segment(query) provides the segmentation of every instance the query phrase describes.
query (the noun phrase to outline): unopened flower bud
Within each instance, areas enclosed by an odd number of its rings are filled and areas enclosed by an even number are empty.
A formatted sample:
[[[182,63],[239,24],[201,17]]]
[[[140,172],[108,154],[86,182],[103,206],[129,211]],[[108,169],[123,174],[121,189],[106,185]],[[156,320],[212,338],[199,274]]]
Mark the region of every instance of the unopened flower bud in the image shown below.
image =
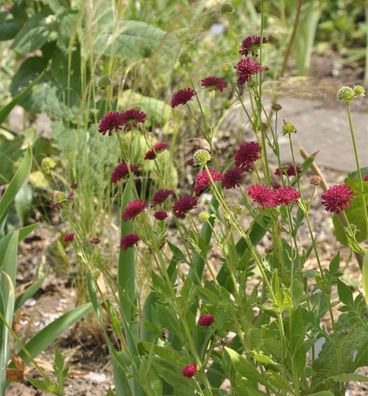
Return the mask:
[[[312,175],[314,176],[311,176],[309,181],[311,185],[315,185],[316,186],[320,185],[321,181],[321,177],[317,175]]]
[[[342,101],[349,102],[353,99],[355,94],[353,89],[352,88],[347,86],[344,86],[338,90],[337,96],[338,100]]]
[[[200,149],[195,152],[193,157],[195,165],[204,165],[208,162],[211,161],[211,155],[208,151],[203,149]]]
[[[187,65],[192,62],[192,60],[189,54],[185,53],[184,53],[179,56],[179,63],[182,65]]]
[[[98,235],[94,235],[89,238],[90,243],[96,245],[100,243],[100,237]]]
[[[199,213],[198,219],[199,217],[200,222],[207,222],[209,220],[210,216],[210,214],[206,211],[202,211],[204,212]]]
[[[227,75],[231,73],[233,69],[229,64],[226,64],[222,67],[222,71],[224,75]]]
[[[272,105],[272,110],[276,112],[282,109],[282,106],[279,104],[276,103]]]
[[[60,204],[66,201],[66,198],[64,193],[60,191],[56,191],[55,193],[54,191],[54,201],[58,204]]]
[[[226,3],[222,5],[221,12],[223,14],[230,14],[234,12],[234,8],[231,3]]]
[[[287,134],[296,133],[297,131],[294,125],[291,123],[287,121],[284,121],[284,124],[282,130],[283,134]]]
[[[104,90],[109,86],[111,85],[111,81],[109,77],[107,76],[103,76],[98,79],[97,84],[100,89]]]
[[[52,158],[49,157],[45,157],[41,162],[41,168],[45,173],[49,173],[50,171],[56,167],[56,163],[55,162]]]
[[[365,96],[365,88],[363,86],[359,85],[355,85],[354,88],[354,92],[355,96]]]

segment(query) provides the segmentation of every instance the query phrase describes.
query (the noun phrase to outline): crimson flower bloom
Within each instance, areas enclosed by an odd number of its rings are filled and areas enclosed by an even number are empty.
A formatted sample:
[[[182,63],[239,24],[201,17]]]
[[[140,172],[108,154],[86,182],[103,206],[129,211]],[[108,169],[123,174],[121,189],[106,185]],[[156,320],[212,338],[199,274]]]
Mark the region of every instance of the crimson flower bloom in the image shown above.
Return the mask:
[[[122,220],[126,221],[134,219],[137,215],[144,211],[146,207],[146,203],[142,201],[138,200],[134,200],[132,201],[127,203],[124,211],[122,215]]]
[[[73,233],[69,233],[65,234],[63,238],[64,242],[68,242],[73,241],[73,240],[75,236],[75,234]]]
[[[151,204],[152,207],[154,207],[162,203],[172,194],[173,194],[173,190],[167,189],[160,189],[154,193]]]
[[[122,238],[121,243],[121,248],[124,252],[125,251],[129,248],[137,244],[140,239],[140,237],[135,233],[128,233]]]
[[[248,187],[247,191],[252,200],[259,204],[262,208],[269,208],[274,207],[276,206],[274,190],[273,190],[267,186],[258,184],[256,185],[252,185]]]
[[[185,104],[193,98],[196,94],[196,92],[191,88],[185,88],[179,90],[172,95],[171,104],[172,108],[174,108],[182,104]]]
[[[256,55],[258,49],[261,45],[261,37],[257,35],[251,35],[253,36],[248,36],[243,39],[239,53],[242,55],[247,56],[248,56],[250,52],[252,55]],[[264,36],[262,42],[266,44],[267,40]]]
[[[368,181],[368,173],[366,174],[365,174],[363,178],[365,180],[363,181]]]
[[[182,370],[182,375],[185,377],[191,378],[192,377],[196,374],[197,370],[197,365],[194,363],[193,363],[186,365]]]
[[[185,218],[185,215],[191,210],[196,207],[196,206],[198,202],[197,198],[190,195],[184,195],[178,200],[174,203],[173,207],[173,211],[176,217],[181,218]]]
[[[288,186],[286,187],[280,187],[274,190],[274,195],[275,193],[274,199],[277,206],[285,206],[290,204],[293,202],[297,201],[300,197],[300,195],[298,191],[293,187]]]
[[[198,320],[198,325],[208,327],[206,326],[210,326],[214,321],[214,316],[211,314],[204,314],[200,316]]]
[[[350,199],[354,198],[353,193],[351,187],[345,184],[341,184],[339,185],[335,185],[330,187],[327,191],[322,194],[322,203],[327,211],[337,213],[339,213],[343,211],[347,208],[351,206]]]
[[[295,176],[301,173],[302,171],[303,170],[299,167],[292,164],[287,164],[289,165],[281,166],[281,168],[277,168],[274,174],[277,176],[280,176],[281,174],[289,176]]]
[[[210,90],[213,90],[221,92],[227,87],[227,83],[222,79],[214,76],[210,76],[201,80],[201,86]]]
[[[158,220],[164,220],[168,217],[168,213],[165,211],[163,210],[158,211],[154,212],[154,217]]]
[[[100,120],[99,125],[99,131],[102,135],[106,135],[107,131],[110,136],[112,135],[112,131],[120,131],[124,124],[124,121],[122,117],[122,114],[118,112],[109,112]]]
[[[256,142],[249,142],[240,145],[234,156],[236,166],[245,168],[247,171],[253,167],[255,161],[261,157],[261,146]]]
[[[139,110],[140,109],[131,108],[122,113],[121,114],[121,119],[124,125],[123,125],[125,130],[129,130],[135,127],[140,123],[144,123],[145,119],[146,120],[147,116],[144,112]]]
[[[239,84],[244,84],[249,81],[252,75],[255,74],[259,73],[264,71],[264,70],[257,61],[256,59],[248,57],[239,61],[235,67],[237,76],[237,80]]]
[[[204,190],[211,185],[211,180],[207,172],[207,170],[203,170],[198,173],[198,174],[196,178],[194,189],[197,195],[198,195]],[[210,167],[209,172],[214,183],[215,182],[223,179],[223,174],[211,168]]]
[[[111,182],[115,184],[120,180],[125,177],[128,176],[129,172],[129,166],[131,172],[136,173],[138,172],[138,166],[136,165],[130,164],[128,167],[128,164],[123,161],[115,167],[112,173],[111,178]]]
[[[225,173],[222,182],[222,186],[226,189],[231,189],[235,188],[239,186],[241,181],[242,175],[245,170],[244,168],[238,167],[236,166],[226,172]]]
[[[157,143],[153,145],[153,146],[150,150],[146,152],[144,159],[147,160],[151,160],[155,159],[158,153],[165,150],[169,147],[169,145],[165,143]]]

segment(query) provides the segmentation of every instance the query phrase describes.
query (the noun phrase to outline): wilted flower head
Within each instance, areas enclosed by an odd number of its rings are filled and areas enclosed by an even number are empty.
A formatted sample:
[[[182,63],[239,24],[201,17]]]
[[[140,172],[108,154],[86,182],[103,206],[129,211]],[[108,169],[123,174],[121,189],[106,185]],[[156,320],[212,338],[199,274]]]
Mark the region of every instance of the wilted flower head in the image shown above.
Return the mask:
[[[204,314],[200,316],[198,320],[198,325],[208,327],[206,326],[210,326],[214,321],[214,316],[211,314]]]
[[[146,203],[142,201],[138,200],[134,200],[132,201],[127,203],[124,211],[122,215],[122,220],[126,221],[134,219],[137,215],[144,211],[146,207]]]
[[[65,242],[69,242],[74,240],[75,236],[75,234],[73,233],[68,233],[64,235],[63,240]]]
[[[214,76],[210,76],[201,80],[201,86],[210,90],[213,90],[221,92],[227,87],[227,83],[222,79]]]
[[[320,185],[321,181],[321,177],[317,175],[312,175],[314,176],[311,176],[309,181],[311,185],[315,185],[316,186]]]
[[[192,377],[196,374],[197,370],[197,365],[194,363],[193,363],[186,365],[182,370],[182,375],[185,377],[191,378]]]
[[[174,108],[182,104],[185,104],[193,98],[196,94],[196,92],[191,88],[185,88],[177,91],[172,95],[171,104],[172,108]]]
[[[145,119],[146,120],[147,116],[144,112],[139,110],[135,108],[131,108],[120,114],[123,122],[125,130],[129,130],[135,127],[140,123],[144,123]]]
[[[168,217],[168,213],[166,211],[162,210],[154,212],[154,216],[157,220],[161,220],[161,221],[166,219]]]
[[[223,187],[226,189],[231,189],[235,188],[239,186],[242,178],[242,175],[245,170],[246,169],[236,166],[226,172],[225,173],[222,182]]]
[[[112,131],[120,131],[124,124],[124,120],[121,113],[117,112],[109,112],[100,120],[99,125],[99,131],[102,135],[106,135],[107,131],[110,136],[112,135]]]
[[[239,61],[235,67],[237,76],[237,80],[239,84],[244,84],[249,81],[252,75],[263,72],[264,70],[257,61],[256,59],[248,57]]]
[[[112,173],[111,178],[111,182],[115,184],[116,183],[123,178],[129,175],[129,168],[132,173],[137,173],[138,171],[138,166],[136,165],[131,164],[129,165],[123,161],[115,167]]]
[[[146,152],[144,159],[147,160],[151,160],[155,159],[158,153],[165,150],[169,147],[169,145],[165,143],[157,143],[153,145],[153,146],[150,150]]]
[[[167,189],[160,189],[154,193],[151,204],[152,207],[154,207],[164,202],[169,196],[173,194],[173,190]]]
[[[262,43],[266,43],[268,41],[267,40],[264,36],[261,40],[261,37],[257,35],[251,35],[253,36],[248,36],[243,39],[239,53],[242,55],[247,56],[249,55],[249,53],[254,56],[256,56],[258,50],[261,45],[262,40]]]
[[[354,198],[353,193],[351,187],[345,184],[341,184],[339,185],[335,185],[330,187],[327,191],[322,194],[322,203],[327,211],[337,213],[339,213],[343,211],[347,208],[351,206],[350,199]]]
[[[248,143],[241,144],[236,152],[234,157],[236,166],[238,167],[242,167],[248,170],[253,167],[255,161],[261,157],[261,146],[256,142],[250,142]]]
[[[199,172],[196,178],[194,189],[197,195],[198,195],[204,190],[211,185],[212,181],[216,182],[223,179],[223,174],[211,168],[212,169],[208,169],[208,173],[206,169],[205,169]]]
[[[295,176],[301,173],[302,171],[303,170],[299,167],[292,164],[287,164],[289,165],[285,165],[280,168],[277,168],[274,174],[277,176],[280,176],[281,174],[289,176]]]
[[[176,217],[180,218],[184,218],[187,213],[191,210],[196,207],[197,203],[197,198],[190,195],[184,195],[178,200],[174,203],[173,207],[173,211]]]
[[[137,244],[140,239],[140,237],[135,233],[128,233],[122,238],[121,243],[121,248],[124,252],[125,251],[129,248]]]

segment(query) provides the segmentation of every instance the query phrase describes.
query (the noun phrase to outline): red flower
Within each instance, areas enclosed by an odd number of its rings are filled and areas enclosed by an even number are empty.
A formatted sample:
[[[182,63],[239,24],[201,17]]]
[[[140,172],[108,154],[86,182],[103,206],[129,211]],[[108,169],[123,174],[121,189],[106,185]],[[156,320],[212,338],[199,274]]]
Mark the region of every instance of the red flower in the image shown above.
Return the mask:
[[[73,241],[73,240],[75,236],[75,234],[73,233],[68,233],[64,235],[63,240],[64,242],[68,242]]]
[[[189,378],[193,377],[195,375],[197,371],[197,365],[194,363],[190,364],[189,364],[184,367],[181,372],[182,372],[182,375]]]
[[[263,72],[263,69],[264,70],[256,60],[252,58],[245,58],[238,62],[236,66],[235,67],[237,75],[237,80],[239,84],[244,84],[249,81],[252,75],[258,73]]]
[[[165,189],[160,189],[154,193],[151,204],[152,207],[154,207],[162,203],[172,194],[173,194],[173,190]]]
[[[137,244],[137,243],[140,239],[140,237],[135,233],[128,233],[122,238],[121,243],[121,249],[125,251],[129,248]]]
[[[203,326],[210,326],[214,321],[214,316],[211,314],[204,314],[200,316],[198,320],[198,325]]]
[[[248,170],[253,167],[255,161],[261,157],[261,146],[256,142],[250,142],[248,143],[241,144],[236,152],[234,157],[236,166],[239,167],[243,167]]]
[[[182,104],[185,104],[193,98],[196,94],[196,92],[191,88],[185,88],[179,90],[172,95],[171,104],[172,108],[174,108]]]
[[[221,92],[227,87],[227,83],[222,79],[214,76],[210,76],[201,80],[201,86],[210,90],[215,90]]]
[[[277,168],[274,174],[277,176],[280,176],[281,174],[289,176],[295,176],[301,173],[302,171],[303,170],[299,167],[292,164],[287,164],[289,165],[282,166],[281,168]]]
[[[363,178],[365,180],[363,181],[368,181],[368,173],[366,174],[365,174]]]
[[[242,40],[241,48],[239,52],[242,55],[246,56],[250,53],[255,56],[257,53],[257,51],[261,44],[261,37],[257,35],[252,35],[254,36],[249,36],[245,37],[243,41]],[[262,42],[266,44],[267,40],[264,36]]]
[[[99,125],[99,132],[104,135],[105,135],[107,131],[110,136],[111,136],[113,130],[118,131],[120,131],[124,124],[124,120],[121,113],[117,112],[109,112],[100,120]]]
[[[142,201],[138,200],[133,200],[135,201],[128,202],[122,215],[122,220],[126,221],[134,219],[137,215],[144,211],[146,207],[146,203]]]
[[[293,187],[280,187],[274,190],[275,195],[274,199],[276,203],[277,206],[289,205],[293,202],[297,201],[300,197],[300,195],[298,191]]]
[[[267,186],[258,184],[259,185],[252,185],[248,187],[247,191],[252,200],[259,204],[259,205],[264,208],[268,208],[275,207],[276,206],[274,189],[273,190]]]
[[[191,210],[196,207],[197,203],[197,198],[190,195],[184,195],[178,200],[174,203],[173,207],[173,211],[176,217],[180,218],[184,218],[187,213]]]
[[[167,149],[169,146],[168,144],[164,143],[157,143],[153,145],[152,149],[146,152],[144,159],[147,160],[151,160],[155,159],[158,153],[162,151]]]
[[[99,244],[101,240],[99,236],[98,235],[94,235],[89,238],[90,243],[94,244],[95,245]]]
[[[211,185],[211,180],[207,172],[207,170],[203,170],[198,173],[198,174],[196,178],[194,189],[197,195],[198,195],[204,190]],[[210,168],[209,172],[214,183],[215,182],[223,179],[223,174],[215,170]]]
[[[136,173],[138,172],[138,166],[132,164],[128,166],[128,164],[127,164],[123,161],[115,167],[112,173],[111,178],[111,182],[115,184],[116,183],[124,177],[128,176],[129,172],[129,166],[131,172]]]
[[[242,174],[245,170],[244,168],[238,167],[236,166],[231,169],[227,171],[224,175],[222,182],[222,186],[226,189],[232,189],[239,186],[241,181],[242,175]]]
[[[137,126],[137,124],[142,123],[146,120],[147,116],[145,113],[137,109],[133,108],[131,108],[122,113],[121,114],[121,119],[124,125],[124,130],[129,130]]]
[[[350,199],[354,198],[352,189],[348,185],[344,184],[336,185],[330,187],[327,191],[322,194],[322,203],[327,211],[337,213],[339,213],[343,211],[347,208],[351,206]]]
[[[167,212],[163,210],[158,211],[154,212],[154,217],[158,220],[165,220],[168,216]]]

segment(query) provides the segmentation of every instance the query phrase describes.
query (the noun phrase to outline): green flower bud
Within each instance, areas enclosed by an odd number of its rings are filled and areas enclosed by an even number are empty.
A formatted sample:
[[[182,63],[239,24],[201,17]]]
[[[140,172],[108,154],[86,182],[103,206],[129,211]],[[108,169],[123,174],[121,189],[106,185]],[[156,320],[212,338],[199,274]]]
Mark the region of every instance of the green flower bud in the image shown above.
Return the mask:
[[[248,82],[248,88],[254,88],[256,85],[255,81],[251,80]]]
[[[297,131],[294,125],[291,123],[284,120],[283,130],[282,128],[282,130],[283,134],[287,134],[296,133]]]
[[[206,211],[202,211],[204,212],[199,213],[198,217],[200,222],[207,222],[209,220],[210,216],[210,214]]]
[[[97,84],[100,89],[104,90],[109,86],[111,85],[111,81],[109,77],[107,76],[103,76],[98,79]]]
[[[208,151],[203,149],[198,149],[194,154],[193,159],[195,164],[198,165],[204,165],[212,159],[211,155]]]
[[[184,53],[179,56],[179,63],[182,65],[189,65],[187,64],[192,63],[192,60],[189,54],[185,53]]]
[[[343,87],[339,89],[337,95],[337,99],[341,101],[349,102],[354,99],[355,94],[354,90],[350,87],[346,86],[343,86]]]
[[[48,173],[57,166],[55,162],[52,158],[48,157],[45,157],[41,162],[41,168],[43,172]]]
[[[231,3],[227,3],[223,4],[223,5],[221,9],[221,13],[224,14],[230,14],[234,12],[234,8]]]
[[[225,64],[222,68],[222,71],[224,75],[227,75],[231,73],[233,69],[232,68],[229,64]]]
[[[357,96],[365,96],[365,88],[363,86],[359,85],[355,85],[354,88],[354,94]]]
[[[60,191],[55,191],[54,194],[54,201],[58,204],[60,204],[66,201],[66,197],[64,193]]]

